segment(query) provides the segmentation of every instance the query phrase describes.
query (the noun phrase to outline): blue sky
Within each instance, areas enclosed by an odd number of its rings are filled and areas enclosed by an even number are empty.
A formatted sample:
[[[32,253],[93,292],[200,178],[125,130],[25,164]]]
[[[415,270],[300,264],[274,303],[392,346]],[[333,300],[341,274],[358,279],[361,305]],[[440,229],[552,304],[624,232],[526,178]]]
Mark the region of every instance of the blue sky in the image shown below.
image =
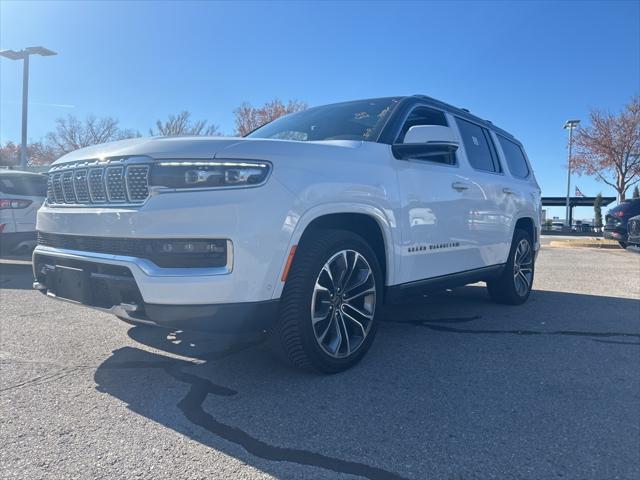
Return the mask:
[[[157,119],[187,109],[198,119],[210,119],[228,133],[233,131],[233,109],[245,100],[257,105],[273,97],[302,99],[312,105],[365,97],[423,93],[465,108],[513,132],[525,145],[545,195],[564,195],[566,188],[566,132],[561,128],[566,118],[586,119],[590,107],[618,111],[640,88],[640,1],[577,2],[384,2],[320,3],[96,2],[16,2],[4,0],[0,3],[0,49],[42,45],[59,52],[58,57],[33,57],[31,64],[29,139],[37,140],[51,129],[56,118],[70,114],[82,117],[90,113],[117,117],[123,127],[138,129],[145,135]],[[21,69],[19,62],[0,60],[0,141],[20,140]],[[584,176],[572,179],[586,195],[614,193],[608,187]],[[577,214],[591,219],[591,210],[582,208]],[[551,212],[561,216],[561,208]]]

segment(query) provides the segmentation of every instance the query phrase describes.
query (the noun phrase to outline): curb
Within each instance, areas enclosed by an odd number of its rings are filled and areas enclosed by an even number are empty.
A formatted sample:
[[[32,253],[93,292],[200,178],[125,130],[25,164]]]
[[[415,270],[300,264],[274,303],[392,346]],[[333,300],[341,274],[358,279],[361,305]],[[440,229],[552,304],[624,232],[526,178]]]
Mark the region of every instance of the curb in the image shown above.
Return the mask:
[[[615,249],[622,250],[622,247],[617,243],[591,242],[563,241],[551,241],[549,244],[550,247],[563,248],[587,248],[610,249]]]

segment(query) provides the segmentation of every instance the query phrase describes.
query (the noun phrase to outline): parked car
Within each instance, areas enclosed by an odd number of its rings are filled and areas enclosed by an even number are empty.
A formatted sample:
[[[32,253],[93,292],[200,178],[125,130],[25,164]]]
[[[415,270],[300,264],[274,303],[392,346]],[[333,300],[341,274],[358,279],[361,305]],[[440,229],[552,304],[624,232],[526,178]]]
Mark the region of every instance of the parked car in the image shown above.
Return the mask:
[[[576,221],[572,228],[572,232],[588,233],[593,231],[593,229],[589,223],[580,221]]]
[[[565,226],[564,223],[560,222],[553,222],[551,225],[551,231],[553,231],[560,232],[565,230]]]
[[[632,217],[640,214],[640,199],[629,199],[621,201],[616,207],[609,210],[605,217],[604,234],[604,238],[617,240],[624,249],[627,245],[627,222]]]
[[[4,255],[14,253],[26,253],[32,251],[36,244],[36,213],[45,200],[47,180],[46,175],[21,171],[7,170],[0,170],[0,253]]]
[[[138,138],[82,149],[60,158],[49,171],[48,200],[38,214],[38,245],[34,253],[35,288],[47,294],[111,312],[122,318],[175,328],[226,331],[266,330],[271,345],[293,364],[330,373],[346,369],[361,359],[374,339],[381,304],[397,302],[409,295],[486,280],[490,297],[504,304],[521,304],[529,298],[539,244],[540,190],[521,143],[505,130],[462,110],[422,95],[362,100],[312,108],[277,119],[242,138]]]
[[[634,251],[640,253],[640,215],[638,215],[629,219],[627,223],[627,250]]]

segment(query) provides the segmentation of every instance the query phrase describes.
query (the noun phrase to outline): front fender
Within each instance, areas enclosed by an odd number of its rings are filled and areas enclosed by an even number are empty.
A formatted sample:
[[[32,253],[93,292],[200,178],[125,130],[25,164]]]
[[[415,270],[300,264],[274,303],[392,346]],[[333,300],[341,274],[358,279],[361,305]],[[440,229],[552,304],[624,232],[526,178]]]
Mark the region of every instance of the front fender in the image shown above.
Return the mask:
[[[290,215],[287,222],[293,227],[288,247],[281,261],[278,278],[276,282],[272,298],[280,298],[285,283],[281,281],[291,249],[298,244],[306,228],[315,220],[325,215],[350,213],[367,215],[374,219],[379,226],[381,230],[385,246],[386,266],[387,277],[384,282],[387,286],[395,283],[397,265],[395,261],[396,250],[400,247],[401,239],[397,237],[396,220],[392,209],[382,209],[373,205],[361,203],[339,202],[335,203],[326,203],[312,207],[298,217]]]

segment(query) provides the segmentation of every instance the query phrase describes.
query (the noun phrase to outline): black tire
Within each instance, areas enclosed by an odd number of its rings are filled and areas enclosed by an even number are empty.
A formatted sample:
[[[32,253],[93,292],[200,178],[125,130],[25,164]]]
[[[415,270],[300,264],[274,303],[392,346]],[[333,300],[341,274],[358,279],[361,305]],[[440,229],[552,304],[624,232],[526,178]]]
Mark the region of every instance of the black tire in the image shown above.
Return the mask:
[[[349,231],[323,229],[312,232],[298,247],[289,272],[280,302],[280,312],[278,321],[270,333],[270,344],[280,358],[297,367],[327,373],[335,373],[348,369],[361,360],[371,346],[377,330],[376,314],[382,304],[383,280],[379,263],[373,250],[363,238]],[[326,263],[341,251],[356,252],[363,257],[371,271],[375,285],[369,284],[370,289],[376,288],[372,320],[366,322],[367,331],[363,330],[363,338],[352,353],[341,358],[336,358],[325,351],[316,337],[312,323],[312,302],[317,280]],[[352,323],[348,329],[353,332],[356,325]],[[346,330],[340,330],[336,322],[336,329],[349,335]],[[348,321],[343,321],[342,326],[346,329]],[[336,304],[336,310],[345,307]],[[331,323],[333,317],[327,317]],[[367,298],[372,298],[368,293]]]
[[[620,241],[618,242],[620,246],[624,249],[626,249],[628,245],[627,244],[627,243],[623,241]]]
[[[500,304],[518,305],[524,303],[529,297],[534,276],[535,270],[535,257],[532,238],[526,231],[516,228],[513,238],[508,260],[503,271],[499,277],[486,281],[489,294],[492,300]],[[516,277],[517,270],[514,266],[516,262],[516,254],[519,246],[523,241],[528,243],[530,259],[530,279],[524,272],[519,280]],[[518,282],[522,282],[525,278],[529,278],[528,287],[524,293]]]

